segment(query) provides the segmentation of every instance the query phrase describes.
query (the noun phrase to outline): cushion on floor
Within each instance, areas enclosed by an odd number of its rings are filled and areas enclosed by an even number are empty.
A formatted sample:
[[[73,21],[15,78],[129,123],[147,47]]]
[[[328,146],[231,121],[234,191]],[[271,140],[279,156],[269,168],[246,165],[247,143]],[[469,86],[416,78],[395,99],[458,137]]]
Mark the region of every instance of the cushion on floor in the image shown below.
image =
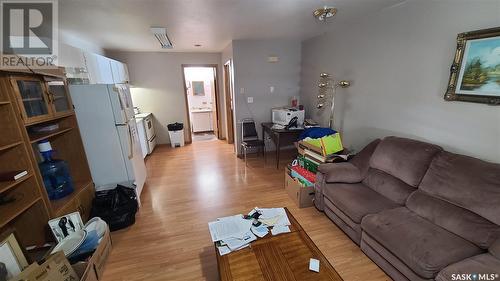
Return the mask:
[[[401,207],[394,209],[386,210],[379,213],[365,216],[362,221],[362,229],[376,241],[385,247],[402,261],[416,273],[423,278],[432,278],[436,276],[439,271],[448,265],[478,254],[482,253],[482,250],[470,242],[420,217],[405,207]]]
[[[374,214],[386,209],[396,208],[401,206],[386,198],[362,183],[356,184],[338,184],[327,184],[325,190],[323,190],[323,194],[340,210],[355,222],[359,224],[364,216],[368,214]]]

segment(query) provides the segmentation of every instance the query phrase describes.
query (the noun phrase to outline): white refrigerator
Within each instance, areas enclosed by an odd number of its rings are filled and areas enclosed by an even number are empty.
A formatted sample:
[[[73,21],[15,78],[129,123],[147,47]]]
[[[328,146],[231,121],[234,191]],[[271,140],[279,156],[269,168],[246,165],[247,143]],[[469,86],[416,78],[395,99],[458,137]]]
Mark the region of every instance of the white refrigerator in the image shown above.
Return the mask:
[[[98,85],[70,85],[70,94],[74,105],[78,123],[82,137],[93,180],[97,188],[104,187],[121,183],[135,185],[138,202],[146,179],[146,168],[142,155],[130,92],[127,84],[108,85],[100,84]]]

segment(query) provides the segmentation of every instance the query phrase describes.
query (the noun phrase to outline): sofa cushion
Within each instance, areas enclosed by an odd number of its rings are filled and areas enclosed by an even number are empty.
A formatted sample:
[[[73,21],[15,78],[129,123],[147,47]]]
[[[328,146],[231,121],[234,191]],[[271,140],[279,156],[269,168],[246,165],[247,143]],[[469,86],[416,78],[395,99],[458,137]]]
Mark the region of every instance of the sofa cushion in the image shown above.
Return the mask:
[[[481,253],[481,249],[470,242],[434,224],[412,212],[405,207],[383,211],[377,214],[368,215],[363,218],[361,226],[364,232],[365,232],[396,256],[416,273],[423,278],[433,278],[440,270],[448,265]]]
[[[417,191],[410,195],[406,205],[408,209],[455,234],[467,240],[484,249],[488,249],[500,236],[500,226],[497,225],[474,213],[450,203],[431,196],[422,191]]]
[[[500,259],[500,239],[498,239],[490,246],[489,251],[492,255],[499,259]]]
[[[380,212],[381,211],[387,209],[399,207],[400,206],[379,194],[363,184],[359,183],[357,184],[328,184],[323,192],[324,196],[330,200],[335,206],[357,224],[361,223],[362,218],[366,215]]]
[[[439,146],[427,143],[409,139],[396,137],[385,137],[378,145],[374,152],[370,161],[370,167],[383,171],[393,176],[414,187],[418,186],[427,170],[433,158],[438,152],[442,150]]]
[[[438,281],[461,280],[498,280],[498,275],[500,272],[500,260],[496,258],[489,254],[482,254],[480,255],[474,256],[458,262],[448,266],[441,271],[437,276],[435,280]],[[486,278],[479,279],[478,275],[475,279],[472,275],[475,274],[485,274],[490,277]],[[453,276],[461,275],[465,273],[465,278],[458,279],[457,277],[453,278]]]
[[[369,168],[369,166],[370,160],[373,154],[373,153],[380,142],[382,140],[378,139],[375,139],[367,145],[353,157],[350,161],[351,163],[357,167],[360,171],[363,177],[367,172]]]
[[[360,170],[355,166],[351,163],[347,162],[341,163],[328,163],[319,165],[318,169],[321,173],[325,174],[325,179],[327,183],[358,183],[362,181]]]
[[[489,163],[481,160],[461,155],[445,152],[440,152],[432,162],[419,188],[429,194],[471,211],[493,222],[500,226],[500,164]]]
[[[376,191],[384,196],[401,205],[405,204],[406,200],[411,193],[415,191],[414,187],[408,185],[402,181],[382,171],[371,168],[367,174],[367,175],[363,181],[363,183]]]

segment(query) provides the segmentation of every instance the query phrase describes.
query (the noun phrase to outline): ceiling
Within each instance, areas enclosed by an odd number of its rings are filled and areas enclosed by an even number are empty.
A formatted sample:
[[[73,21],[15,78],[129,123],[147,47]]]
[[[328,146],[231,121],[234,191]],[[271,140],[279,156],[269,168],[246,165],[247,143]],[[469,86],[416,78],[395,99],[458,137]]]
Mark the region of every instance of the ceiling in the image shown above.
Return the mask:
[[[336,24],[355,22],[370,14],[406,1],[400,0],[105,0],[59,0],[59,27],[62,32],[109,50],[146,51],[164,51],[148,29],[152,26],[164,26],[174,46],[172,51],[195,52],[220,52],[231,40],[244,39],[265,39],[276,38],[305,39],[321,34]],[[312,11],[325,5],[338,7],[338,13],[329,25],[318,22],[312,17]],[[199,43],[202,47],[194,47]]]

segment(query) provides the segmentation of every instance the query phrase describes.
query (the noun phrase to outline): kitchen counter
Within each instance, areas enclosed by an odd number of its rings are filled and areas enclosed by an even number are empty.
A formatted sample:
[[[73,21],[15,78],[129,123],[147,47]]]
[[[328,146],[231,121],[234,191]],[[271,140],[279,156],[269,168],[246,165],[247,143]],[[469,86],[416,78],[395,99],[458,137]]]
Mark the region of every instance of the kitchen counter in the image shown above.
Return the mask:
[[[204,109],[191,109],[191,111],[189,112],[194,113],[199,113],[212,112],[212,109],[208,108]]]

